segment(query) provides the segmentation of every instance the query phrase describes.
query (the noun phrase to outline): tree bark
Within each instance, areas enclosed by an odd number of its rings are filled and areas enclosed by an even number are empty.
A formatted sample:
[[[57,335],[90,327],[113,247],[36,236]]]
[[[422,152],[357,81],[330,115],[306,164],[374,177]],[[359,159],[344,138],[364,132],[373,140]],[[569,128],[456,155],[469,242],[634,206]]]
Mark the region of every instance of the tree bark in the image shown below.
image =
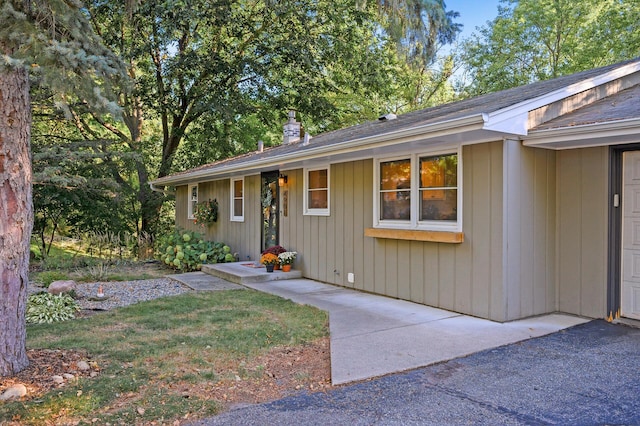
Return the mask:
[[[26,353],[26,324],[25,320],[27,293],[30,237],[33,225],[33,215],[30,146],[31,117],[28,74],[26,68],[16,68],[0,67],[0,377],[13,375],[27,367],[29,362]]]

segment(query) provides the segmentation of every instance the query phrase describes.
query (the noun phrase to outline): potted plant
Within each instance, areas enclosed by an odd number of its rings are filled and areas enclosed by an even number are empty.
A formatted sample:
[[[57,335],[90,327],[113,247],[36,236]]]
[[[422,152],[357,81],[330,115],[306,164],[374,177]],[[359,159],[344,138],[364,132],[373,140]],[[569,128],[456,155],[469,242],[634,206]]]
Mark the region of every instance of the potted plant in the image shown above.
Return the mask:
[[[283,247],[279,245],[275,245],[268,248],[264,250],[261,254],[263,255],[269,253],[273,254],[277,257],[280,253],[282,253],[286,251]],[[274,267],[274,269],[279,269],[280,265],[279,261],[277,261]]]
[[[260,262],[266,266],[267,272],[273,272],[275,266],[278,262],[278,258],[275,254],[269,253],[265,253],[267,254],[262,255]]]
[[[289,272],[291,269],[293,263],[297,255],[297,252],[293,251],[287,251],[279,254],[278,257],[279,262],[282,266],[283,273],[284,272]]]

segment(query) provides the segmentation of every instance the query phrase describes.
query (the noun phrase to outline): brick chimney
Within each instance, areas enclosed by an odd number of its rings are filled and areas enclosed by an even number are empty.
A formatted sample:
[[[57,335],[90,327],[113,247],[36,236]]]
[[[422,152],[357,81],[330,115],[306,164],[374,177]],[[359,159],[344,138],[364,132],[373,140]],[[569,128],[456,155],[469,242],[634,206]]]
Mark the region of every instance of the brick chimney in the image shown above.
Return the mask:
[[[284,124],[283,137],[283,144],[287,144],[298,141],[301,137],[301,123],[295,120],[295,111],[290,110],[288,114],[288,121]]]

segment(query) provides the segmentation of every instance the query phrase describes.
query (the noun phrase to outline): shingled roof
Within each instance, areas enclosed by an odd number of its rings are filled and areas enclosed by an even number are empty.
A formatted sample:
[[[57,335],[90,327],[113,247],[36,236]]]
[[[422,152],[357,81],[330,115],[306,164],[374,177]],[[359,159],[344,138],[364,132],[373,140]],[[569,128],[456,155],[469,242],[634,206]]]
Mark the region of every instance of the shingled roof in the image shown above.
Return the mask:
[[[631,64],[640,64],[640,57],[636,59],[549,80],[509,89],[400,115],[392,120],[377,120],[314,136],[307,145],[301,141],[266,149],[262,152],[253,152],[170,175],[153,181],[151,185],[171,185],[187,181],[190,177],[208,175],[215,176],[218,170],[227,169],[234,166],[253,165],[273,161],[281,157],[287,158],[294,154],[302,155],[322,147],[328,147],[348,144],[352,142],[378,136],[390,135],[405,130],[443,123],[454,122],[469,117],[490,117],[500,112],[531,103],[531,109],[541,106],[535,104],[534,100],[540,100],[551,94],[555,94],[558,99],[572,94],[567,89],[574,86],[573,93],[588,89],[579,87],[579,83],[609,74],[611,79],[616,78],[615,71]],[[605,110],[614,118],[622,116],[628,101],[634,96],[638,95],[636,88],[626,94],[622,93],[617,97],[619,106],[615,108],[604,108],[605,102],[611,102],[611,98],[606,98],[592,105],[539,126],[537,129],[550,128],[547,126],[563,126],[571,122],[581,122],[603,119],[597,115]],[[634,105],[636,118],[638,105]]]

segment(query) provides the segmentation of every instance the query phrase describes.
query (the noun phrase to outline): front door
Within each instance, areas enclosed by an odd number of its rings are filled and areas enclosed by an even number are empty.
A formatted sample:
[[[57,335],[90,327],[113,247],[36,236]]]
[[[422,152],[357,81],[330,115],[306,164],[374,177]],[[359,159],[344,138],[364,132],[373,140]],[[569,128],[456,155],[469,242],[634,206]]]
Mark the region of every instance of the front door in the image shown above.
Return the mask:
[[[279,214],[278,171],[261,173],[261,198],[262,240],[261,238],[263,252],[267,248],[279,244]]]
[[[622,205],[623,209],[622,232],[622,269],[621,300],[621,316],[640,320],[640,151],[628,151],[623,154],[623,190]]]

